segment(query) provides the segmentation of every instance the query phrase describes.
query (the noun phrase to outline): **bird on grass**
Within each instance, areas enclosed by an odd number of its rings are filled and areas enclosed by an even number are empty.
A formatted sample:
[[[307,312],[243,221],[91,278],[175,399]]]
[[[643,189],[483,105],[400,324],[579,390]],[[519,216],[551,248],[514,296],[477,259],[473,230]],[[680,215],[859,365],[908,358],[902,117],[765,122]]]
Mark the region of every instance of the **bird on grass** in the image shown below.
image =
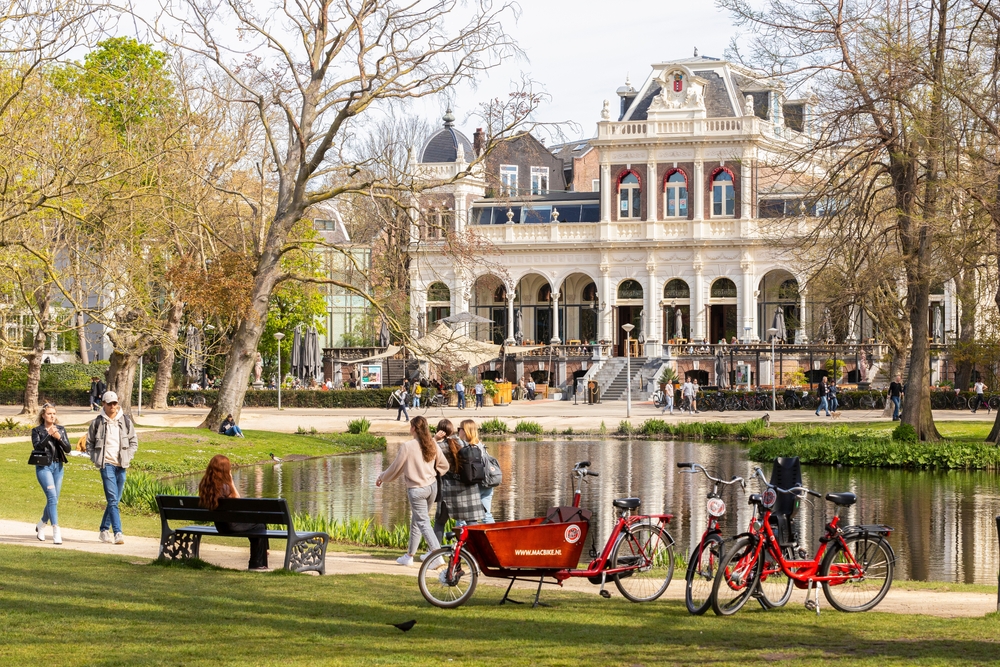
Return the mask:
[[[416,620],[410,620],[405,622],[396,624],[390,624],[398,629],[403,632],[406,632],[413,628],[416,623]]]
[[[280,464],[284,460],[280,458],[275,456],[273,452],[269,453],[270,458],[275,462]]]

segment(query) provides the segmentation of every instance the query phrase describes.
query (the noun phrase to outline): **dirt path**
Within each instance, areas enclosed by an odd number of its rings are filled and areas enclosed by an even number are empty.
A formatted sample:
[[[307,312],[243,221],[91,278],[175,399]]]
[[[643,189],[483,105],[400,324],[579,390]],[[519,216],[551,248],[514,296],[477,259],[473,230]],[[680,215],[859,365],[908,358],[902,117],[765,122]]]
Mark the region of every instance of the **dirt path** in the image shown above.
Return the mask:
[[[0,543],[48,549],[70,549],[84,552],[128,556],[146,560],[156,559],[158,552],[158,539],[126,536],[126,545],[117,546],[101,543],[96,532],[62,528],[63,544],[58,547],[51,542],[51,529],[47,530],[46,542],[36,540],[33,524],[0,519]],[[893,589],[876,609],[881,612],[904,614],[921,614],[940,617],[978,617],[996,610],[996,597],[990,594],[953,592],[913,591]],[[328,575],[367,574],[375,573],[402,576],[416,576],[419,568],[398,566],[392,561],[360,553],[331,552],[327,554],[327,571]],[[246,569],[250,549],[213,544],[206,540],[201,547],[201,558],[215,565],[235,569]],[[683,599],[684,589],[683,574],[676,574],[664,597],[668,599]],[[567,590],[596,594],[599,587],[591,585],[584,579],[571,579],[564,586]],[[270,551],[271,566],[281,566],[284,544],[278,541]],[[806,592],[796,590],[789,605],[800,605],[804,603]],[[506,586],[506,580],[480,578],[480,584]],[[820,595],[822,614],[833,611]],[[620,595],[610,581],[606,587],[613,595]],[[530,585],[518,585],[517,589],[532,589]],[[498,600],[501,596],[498,590],[494,595]],[[529,599],[524,595],[519,595],[520,599]]]

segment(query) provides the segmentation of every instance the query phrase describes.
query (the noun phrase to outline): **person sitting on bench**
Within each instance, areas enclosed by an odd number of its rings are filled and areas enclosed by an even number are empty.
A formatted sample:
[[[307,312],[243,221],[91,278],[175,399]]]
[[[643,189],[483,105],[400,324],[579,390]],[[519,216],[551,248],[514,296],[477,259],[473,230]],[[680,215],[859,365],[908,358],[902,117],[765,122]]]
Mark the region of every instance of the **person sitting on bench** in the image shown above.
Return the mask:
[[[216,455],[211,460],[199,485],[199,497],[202,508],[212,510],[217,509],[222,498],[239,498],[240,496],[233,481],[230,461],[225,455]],[[269,544],[267,536],[248,537],[250,544],[250,557],[248,569],[252,571],[263,571],[268,569],[267,559]],[[220,534],[242,533],[254,531],[266,531],[266,524],[234,523],[216,523],[216,528]]]

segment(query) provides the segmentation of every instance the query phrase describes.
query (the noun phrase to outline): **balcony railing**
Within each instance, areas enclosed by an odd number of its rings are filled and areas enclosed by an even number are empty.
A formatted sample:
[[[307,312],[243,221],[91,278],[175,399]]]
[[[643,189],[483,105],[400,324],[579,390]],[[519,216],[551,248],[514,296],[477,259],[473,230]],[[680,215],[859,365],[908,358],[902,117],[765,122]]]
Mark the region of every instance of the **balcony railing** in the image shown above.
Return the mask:
[[[605,121],[598,123],[598,139],[631,138],[648,138],[668,136],[746,136],[761,133],[766,122],[755,117],[725,118],[714,118],[660,121]]]

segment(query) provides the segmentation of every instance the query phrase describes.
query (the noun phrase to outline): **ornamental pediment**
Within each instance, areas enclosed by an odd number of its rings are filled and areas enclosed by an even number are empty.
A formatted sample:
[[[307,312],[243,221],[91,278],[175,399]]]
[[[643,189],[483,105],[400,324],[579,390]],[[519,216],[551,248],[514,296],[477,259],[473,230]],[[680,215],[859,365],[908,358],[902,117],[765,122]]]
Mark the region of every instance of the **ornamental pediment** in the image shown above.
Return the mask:
[[[647,111],[647,120],[675,118],[702,118],[707,115],[704,101],[706,80],[693,74],[689,69],[681,65],[674,65],[663,70],[655,80],[661,90],[653,99]]]

